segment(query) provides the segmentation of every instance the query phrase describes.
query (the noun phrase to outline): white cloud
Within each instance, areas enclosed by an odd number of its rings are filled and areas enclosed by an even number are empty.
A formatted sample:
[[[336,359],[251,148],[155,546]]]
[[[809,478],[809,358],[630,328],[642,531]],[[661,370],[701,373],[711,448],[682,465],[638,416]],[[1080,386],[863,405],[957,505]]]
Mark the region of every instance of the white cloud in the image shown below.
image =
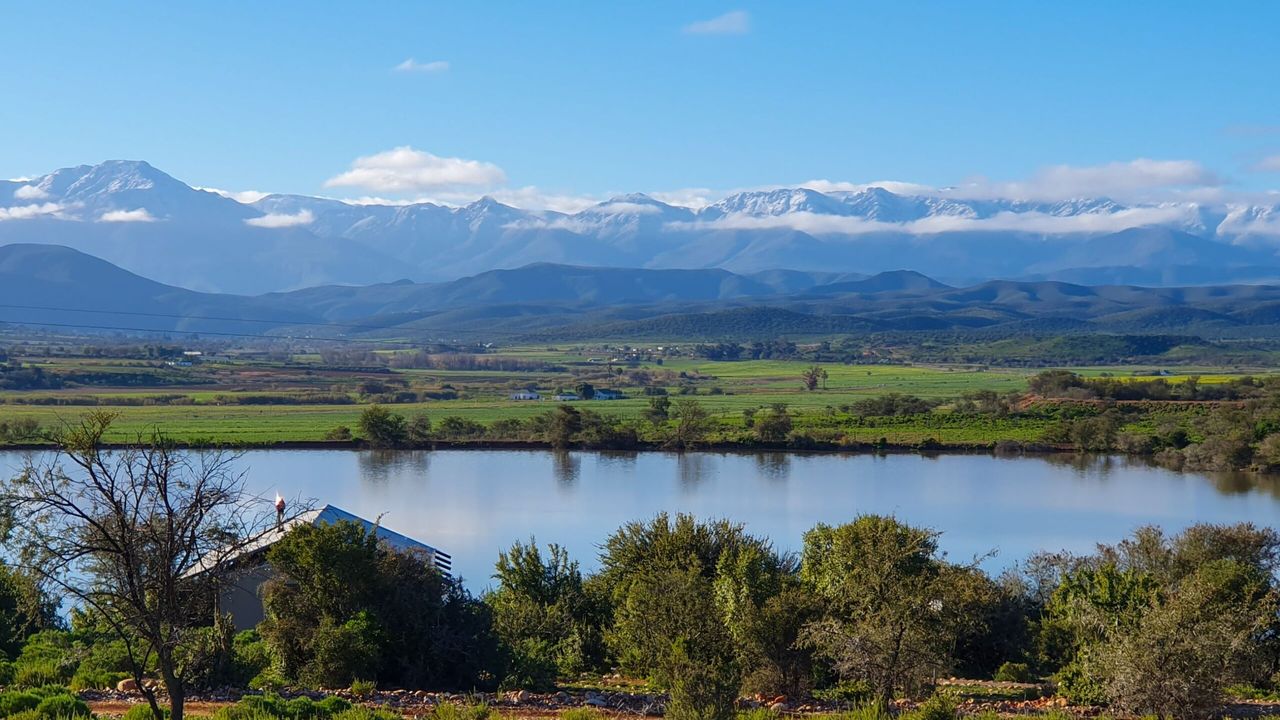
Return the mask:
[[[1254,164],[1251,168],[1254,172],[1280,173],[1280,154],[1266,157]]]
[[[803,182],[798,186],[824,193],[843,192],[856,193],[865,191],[872,188],[879,188],[895,194],[906,195],[939,195],[939,190],[930,186],[914,183],[898,181],[880,181],[865,183],[853,183],[817,179]]]
[[[649,204],[621,201],[617,201],[599,205],[593,205],[587,209],[590,213],[599,215],[658,214],[662,212],[661,208]]]
[[[452,191],[435,193],[421,197],[414,202],[424,202],[453,207],[466,205],[477,201],[486,196],[506,205],[532,211],[548,211],[562,213],[574,213],[591,207],[601,201],[599,197],[555,193],[543,191],[535,186],[527,186],[518,188],[500,188],[485,192],[467,191]]]
[[[99,218],[100,222],[120,223],[143,222],[154,222],[158,219],[151,215],[149,211],[144,208],[129,210],[114,210],[103,213]]]
[[[668,224],[674,230],[733,230],[788,229],[818,235],[858,235],[876,233],[904,233],[914,235],[928,235],[949,232],[1009,231],[1048,235],[1115,232],[1129,228],[1188,220],[1193,208],[1166,206],[1064,216],[1058,216],[1037,212],[1003,212],[987,218],[975,218],[960,216],[935,216],[912,222],[896,223],[870,220],[860,217],[840,216],[800,212],[774,216],[758,216],[736,213],[712,220]]]
[[[448,61],[440,60],[425,62],[418,62],[414,58],[410,57],[394,67],[394,71],[399,72],[433,74],[442,73],[450,70],[450,64]]]
[[[984,197],[1032,200],[1058,200],[1083,197],[1109,197],[1125,199],[1140,199],[1148,197],[1154,192],[1180,188],[1215,187],[1222,184],[1221,178],[1201,164],[1190,160],[1156,160],[1141,158],[1130,161],[1091,166],[1054,165],[1041,169],[1028,180],[1009,182],[991,182],[983,178],[970,180],[948,191],[951,196],[969,198]]]
[[[31,219],[44,216],[58,217],[63,209],[61,205],[54,203],[45,203],[41,204],[31,204],[23,206],[5,207],[0,207],[0,221]]]
[[[406,146],[383,152],[358,158],[351,164],[351,169],[326,181],[325,187],[361,187],[377,192],[397,193],[416,192],[464,187],[493,187],[505,183],[506,177],[501,168],[491,163],[466,159],[441,157]]]
[[[704,207],[725,198],[728,193],[705,188],[684,188],[679,190],[651,192],[647,193],[650,197],[670,205],[696,209]]]
[[[36,200],[48,198],[48,193],[40,187],[28,184],[17,188],[14,192],[14,199],[31,200]]]
[[[310,224],[315,220],[312,212],[304,209],[297,213],[290,214],[286,213],[269,213],[260,217],[245,219],[245,223],[250,226],[266,228],[285,228]]]
[[[196,187],[193,189],[214,193],[234,200],[243,204],[251,204],[256,202],[273,194],[271,193],[253,190],[237,191],[229,191],[217,188],[209,187]]]
[[[750,16],[746,11],[735,10],[710,19],[694,22],[684,26],[683,31],[688,34],[744,34],[750,31]]]

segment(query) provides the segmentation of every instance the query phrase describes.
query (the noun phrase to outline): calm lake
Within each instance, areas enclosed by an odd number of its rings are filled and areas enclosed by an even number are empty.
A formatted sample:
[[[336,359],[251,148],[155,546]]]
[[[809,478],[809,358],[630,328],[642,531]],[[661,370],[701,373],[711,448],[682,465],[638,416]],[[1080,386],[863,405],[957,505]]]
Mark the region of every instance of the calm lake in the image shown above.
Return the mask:
[[[797,455],[777,453],[629,453],[469,450],[373,452],[301,450],[248,451],[240,458],[250,488],[267,496],[310,497],[373,520],[381,515],[385,526],[452,553],[455,571],[474,592],[488,587],[496,554],[519,538],[561,543],[588,569],[596,568],[597,547],[618,525],[664,511],[735,520],[768,537],[782,550],[799,550],[803,533],[817,522],[842,523],[862,513],[889,514],[943,531],[942,546],[954,560],[997,551],[982,564],[994,573],[1041,549],[1087,551],[1097,542],[1115,542],[1139,525],[1158,524],[1173,531],[1197,522],[1251,521],[1270,526],[1280,521],[1280,479],[1244,476],[1177,473],[1122,458],[1072,456],[1003,458],[980,455]],[[11,472],[23,463],[23,453],[0,451],[0,470]]]

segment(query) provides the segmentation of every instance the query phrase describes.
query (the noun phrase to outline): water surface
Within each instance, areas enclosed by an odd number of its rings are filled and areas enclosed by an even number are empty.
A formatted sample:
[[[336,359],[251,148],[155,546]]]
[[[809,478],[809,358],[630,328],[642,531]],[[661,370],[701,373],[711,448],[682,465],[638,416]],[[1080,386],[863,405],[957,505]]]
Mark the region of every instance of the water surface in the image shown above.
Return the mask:
[[[942,546],[954,560],[995,552],[982,565],[994,573],[1041,549],[1087,552],[1098,542],[1115,542],[1140,525],[1158,524],[1173,531],[1197,522],[1251,521],[1270,526],[1280,521],[1280,482],[1241,475],[1205,475],[1174,472],[1121,458],[1097,457],[1000,458],[983,455],[798,455],[778,453],[624,453],[475,450],[408,451],[272,450],[247,452],[240,458],[250,488],[265,495],[303,496],[339,506],[451,553],[456,571],[473,591],[488,587],[496,554],[519,538],[561,543],[589,570],[597,566],[598,545],[619,525],[664,511],[733,519],[770,538],[781,550],[799,551],[803,533],[818,522],[841,523],[863,513],[889,514],[942,531]],[[0,451],[0,470],[20,466],[23,453]]]

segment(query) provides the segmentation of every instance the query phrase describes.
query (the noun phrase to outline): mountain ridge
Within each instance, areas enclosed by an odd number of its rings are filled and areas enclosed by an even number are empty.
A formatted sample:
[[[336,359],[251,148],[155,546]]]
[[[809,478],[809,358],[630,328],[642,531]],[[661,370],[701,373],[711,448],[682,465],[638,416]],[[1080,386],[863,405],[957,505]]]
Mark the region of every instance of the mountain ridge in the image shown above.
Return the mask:
[[[777,271],[749,277],[718,269],[649,269],[605,268],[539,263],[512,270],[496,270],[441,283],[390,282],[365,286],[325,285],[288,292],[248,296],[196,292],[156,282],[71,248],[39,244],[0,245],[0,322],[106,331],[229,333],[317,338],[429,341],[452,337],[545,339],[602,337],[696,339],[838,333],[953,331],[1015,334],[1032,332],[1201,334],[1206,337],[1280,337],[1280,285],[1233,285],[1148,288],[1128,285],[1087,286],[1057,281],[996,280],[956,288],[913,271],[890,271],[859,280],[826,273]],[[668,333],[703,332],[707,334],[675,338]]]
[[[25,181],[0,181],[0,242],[36,242],[72,246],[162,282],[195,290],[255,294],[331,283],[366,285],[408,277],[417,281],[442,281],[541,262],[607,267],[664,269],[719,268],[745,276],[781,269],[868,275],[904,266],[952,284],[992,278],[1069,278],[1088,283],[1107,278],[1173,279],[1185,284],[1280,278],[1280,204],[1123,203],[1104,197],[1050,201],[899,194],[877,186],[828,193],[805,187],[741,191],[698,209],[669,204],[642,193],[621,194],[573,213],[523,210],[487,197],[457,208],[434,203],[362,204],[302,195],[274,194],[246,203],[184,183],[143,161],[111,161],[67,168]]]

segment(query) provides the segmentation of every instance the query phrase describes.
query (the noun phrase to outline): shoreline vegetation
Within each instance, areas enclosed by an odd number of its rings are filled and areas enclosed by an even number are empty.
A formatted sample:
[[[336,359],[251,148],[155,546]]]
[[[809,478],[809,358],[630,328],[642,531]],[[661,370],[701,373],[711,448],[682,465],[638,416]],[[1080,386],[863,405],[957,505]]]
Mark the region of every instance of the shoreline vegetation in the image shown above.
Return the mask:
[[[249,439],[206,434],[200,420],[190,420],[176,434],[167,426],[134,426],[103,437],[104,446],[122,447],[163,427],[174,446],[195,449],[371,449],[546,450],[873,453],[1040,455],[1071,453],[1110,454],[1147,458],[1174,470],[1275,472],[1280,469],[1280,377],[1240,376],[1204,384],[1194,375],[1179,380],[1090,377],[1070,371],[1049,370],[1028,377],[1025,389],[969,391],[954,397],[927,397],[895,392],[817,407],[777,402],[766,405],[739,403],[741,409],[726,411],[719,397],[654,390],[619,413],[603,402],[560,401],[551,406],[520,405],[521,414],[481,420],[415,405],[370,403],[344,409],[349,422],[318,431],[313,425],[300,438],[296,428]],[[46,427],[37,416],[0,412],[0,447],[35,450],[54,446],[56,431],[77,406],[59,406]],[[265,428],[303,411],[291,405],[259,408],[256,422]],[[806,368],[804,380],[815,393],[827,370],[817,365]],[[109,414],[117,427],[127,415],[127,408],[95,407],[88,412]],[[577,389],[587,399],[596,391],[584,382]]]
[[[114,419],[104,444],[121,447],[161,430],[171,442],[186,448],[287,449],[568,449],[628,451],[968,453],[1025,454],[1106,453],[1148,458],[1177,469],[1270,472],[1280,468],[1280,379],[1264,364],[1196,367],[1180,355],[1160,358],[1169,365],[1134,364],[1042,370],[1059,356],[1040,348],[1024,368],[917,363],[936,354],[934,345],[916,337],[914,344],[865,347],[845,341],[689,344],[639,346],[593,343],[564,347],[452,345],[425,350],[308,349],[280,340],[259,348],[204,341],[191,346],[121,342],[87,345],[35,339],[0,350],[0,447],[35,449],[49,446],[49,434],[88,412],[109,411]],[[1071,347],[1107,344],[1107,338],[1072,338]]]

